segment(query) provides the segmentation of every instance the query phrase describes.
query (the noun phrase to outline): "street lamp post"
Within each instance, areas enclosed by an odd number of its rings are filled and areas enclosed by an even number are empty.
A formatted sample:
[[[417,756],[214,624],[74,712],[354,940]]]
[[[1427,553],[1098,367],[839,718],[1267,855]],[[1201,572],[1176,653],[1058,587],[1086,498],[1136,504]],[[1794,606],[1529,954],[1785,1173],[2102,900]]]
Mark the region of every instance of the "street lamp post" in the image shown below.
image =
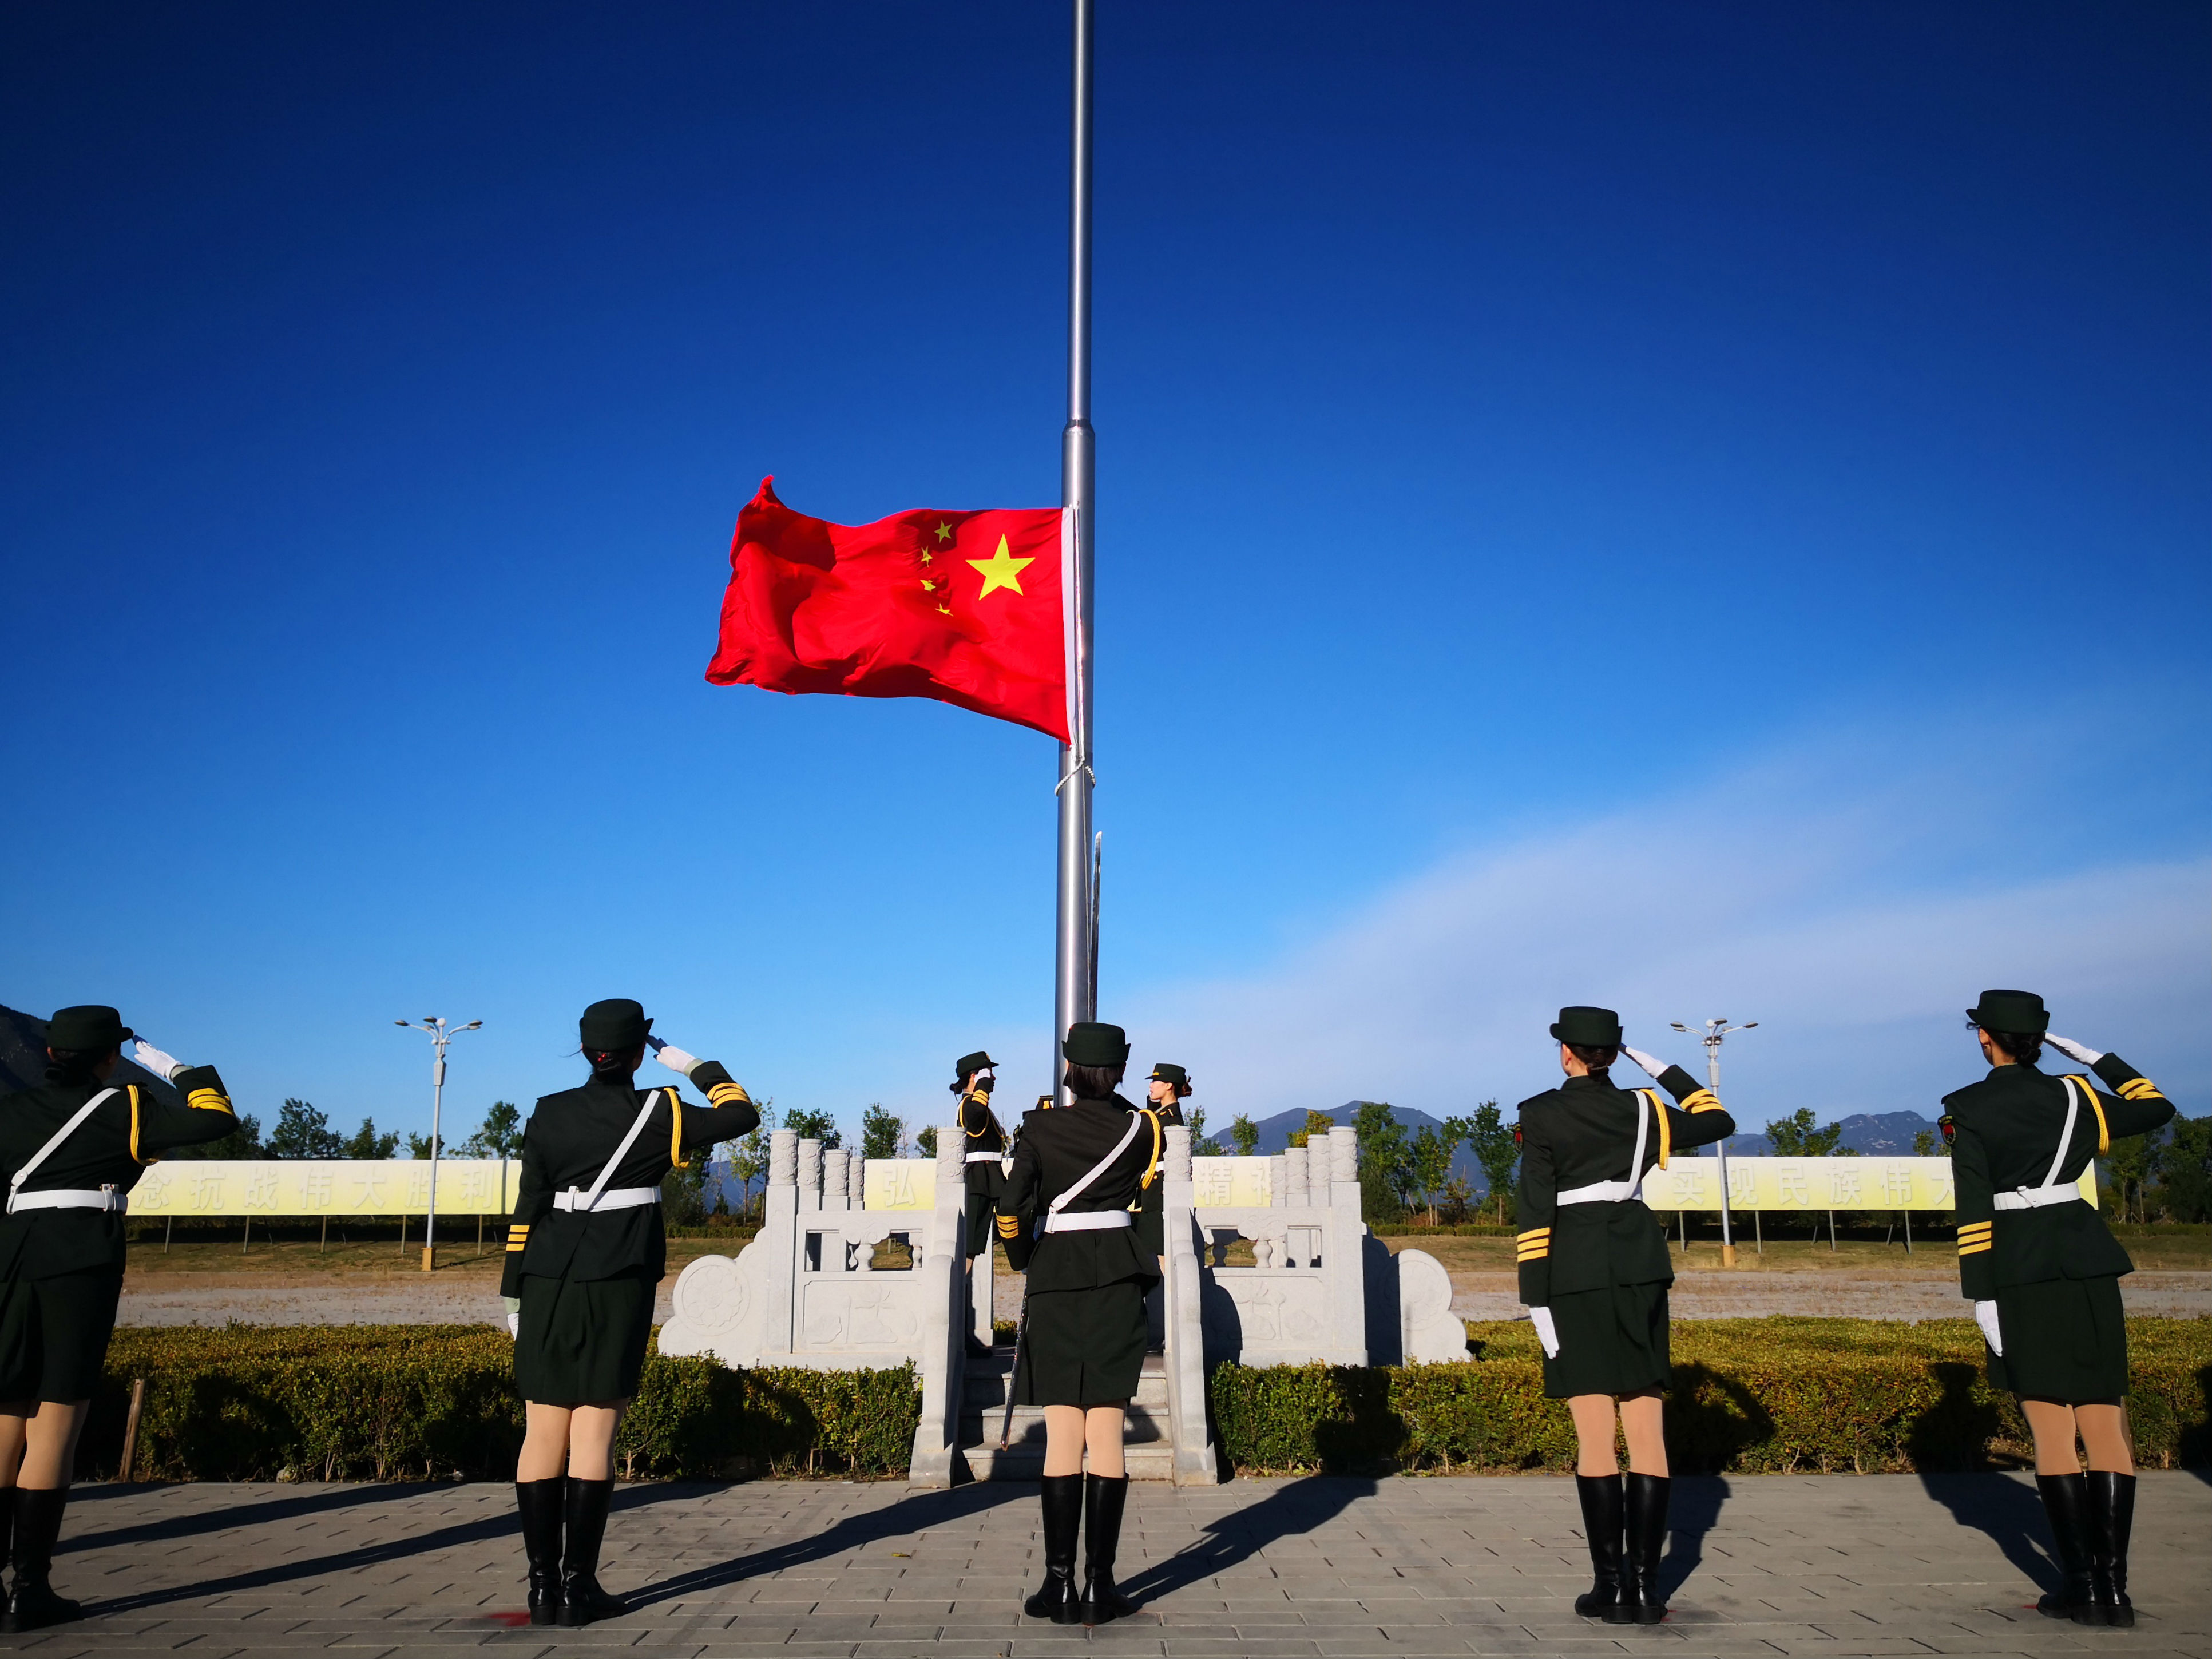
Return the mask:
[[[1692,1028],[1682,1022],[1671,1022],[1674,1030],[1698,1036],[1708,1054],[1709,1087],[1717,1099],[1719,1096],[1720,1054],[1725,1035],[1756,1028],[1756,1020],[1740,1026],[1731,1025],[1723,1018],[1705,1020],[1703,1033],[1692,1033]],[[1723,1267],[1732,1268],[1736,1265],[1736,1253],[1733,1243],[1725,1136],[1714,1147],[1719,1161],[1720,1209],[1723,1231]]]
[[[481,1029],[481,1020],[449,1029],[442,1018],[431,1016],[417,1025],[401,1018],[393,1023],[401,1028],[422,1030],[431,1036],[434,1052],[433,1075],[434,1091],[432,1133],[429,1145],[430,1172],[422,1268],[426,1273],[433,1271],[435,1197],[438,1163],[441,1150],[441,1125],[442,1086],[446,1073],[446,1050],[453,1036],[459,1032]]]

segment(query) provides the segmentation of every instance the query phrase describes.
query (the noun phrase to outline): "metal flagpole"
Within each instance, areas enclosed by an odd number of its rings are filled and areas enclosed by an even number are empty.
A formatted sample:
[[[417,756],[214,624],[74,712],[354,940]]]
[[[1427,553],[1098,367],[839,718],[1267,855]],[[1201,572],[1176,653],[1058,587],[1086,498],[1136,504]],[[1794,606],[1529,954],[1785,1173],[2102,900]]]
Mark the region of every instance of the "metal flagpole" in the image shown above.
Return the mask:
[[[1724,1036],[1733,1032],[1754,1029],[1759,1022],[1753,1021],[1739,1027],[1729,1025],[1724,1018],[1705,1021],[1705,1029],[1700,1038],[1708,1053],[1709,1088],[1717,1099],[1720,1092],[1720,1055]],[[1733,1237],[1725,1137],[1715,1145],[1714,1150],[1719,1163],[1720,1211],[1723,1235],[1723,1267],[1734,1268],[1737,1259]],[[1688,1032],[1691,1029],[1682,1022],[1672,1022],[1674,1030]]]
[[[1069,1025],[1097,1017],[1092,975],[1095,926],[1091,899],[1092,835],[1091,666],[1095,437],[1091,424],[1091,161],[1094,0],[1073,0],[1073,28],[1068,385],[1068,415],[1063,434],[1063,600],[1068,612],[1070,744],[1060,750],[1055,1023],[1049,1068],[1062,1106],[1071,1100],[1060,1079],[1060,1042]]]

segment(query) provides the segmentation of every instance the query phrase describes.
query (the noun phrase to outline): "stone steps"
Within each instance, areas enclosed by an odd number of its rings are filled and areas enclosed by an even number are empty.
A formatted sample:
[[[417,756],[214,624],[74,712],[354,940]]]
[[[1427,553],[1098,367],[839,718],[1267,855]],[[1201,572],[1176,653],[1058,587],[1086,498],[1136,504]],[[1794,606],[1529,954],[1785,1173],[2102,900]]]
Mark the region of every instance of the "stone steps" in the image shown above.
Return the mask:
[[[1008,1448],[1000,1451],[999,1443],[1012,1362],[1012,1348],[1001,1348],[987,1358],[971,1355],[966,1361],[960,1436],[961,1450],[974,1480],[1037,1480],[1042,1473],[1046,1441],[1042,1407],[1017,1405],[1014,1408]],[[1147,1354],[1136,1396],[1127,1408],[1124,1440],[1127,1468],[1132,1480],[1170,1481],[1173,1475],[1173,1455],[1170,1440],[1167,1378],[1161,1354]]]

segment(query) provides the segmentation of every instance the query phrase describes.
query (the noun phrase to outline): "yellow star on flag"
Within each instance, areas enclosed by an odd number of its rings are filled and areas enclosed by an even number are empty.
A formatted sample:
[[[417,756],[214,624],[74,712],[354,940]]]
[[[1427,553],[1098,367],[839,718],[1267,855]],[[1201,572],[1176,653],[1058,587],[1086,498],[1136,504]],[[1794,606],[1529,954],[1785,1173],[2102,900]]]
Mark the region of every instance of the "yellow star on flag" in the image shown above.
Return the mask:
[[[1024,592],[1018,579],[1021,572],[1030,564],[1036,562],[1034,557],[1017,558],[1011,557],[1007,538],[1002,535],[994,554],[988,559],[970,559],[967,562],[983,576],[983,585],[977,597],[979,600],[1002,586],[1020,595]]]
[[[950,539],[952,532],[949,523],[940,522],[938,526],[935,533],[938,540],[940,544]]]

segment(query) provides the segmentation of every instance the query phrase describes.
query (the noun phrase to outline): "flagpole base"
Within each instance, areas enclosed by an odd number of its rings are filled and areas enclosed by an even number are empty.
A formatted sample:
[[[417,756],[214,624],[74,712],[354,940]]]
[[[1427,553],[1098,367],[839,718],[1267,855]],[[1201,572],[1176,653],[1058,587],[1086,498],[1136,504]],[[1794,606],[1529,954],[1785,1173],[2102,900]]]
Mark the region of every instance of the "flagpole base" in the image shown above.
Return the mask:
[[[1737,1251],[1733,1243],[1723,1245],[1722,1251],[1722,1265],[1724,1269],[1734,1269],[1737,1265]]]
[[[427,1273],[434,1271],[433,1248],[426,1245],[422,1250],[421,1270]]]

